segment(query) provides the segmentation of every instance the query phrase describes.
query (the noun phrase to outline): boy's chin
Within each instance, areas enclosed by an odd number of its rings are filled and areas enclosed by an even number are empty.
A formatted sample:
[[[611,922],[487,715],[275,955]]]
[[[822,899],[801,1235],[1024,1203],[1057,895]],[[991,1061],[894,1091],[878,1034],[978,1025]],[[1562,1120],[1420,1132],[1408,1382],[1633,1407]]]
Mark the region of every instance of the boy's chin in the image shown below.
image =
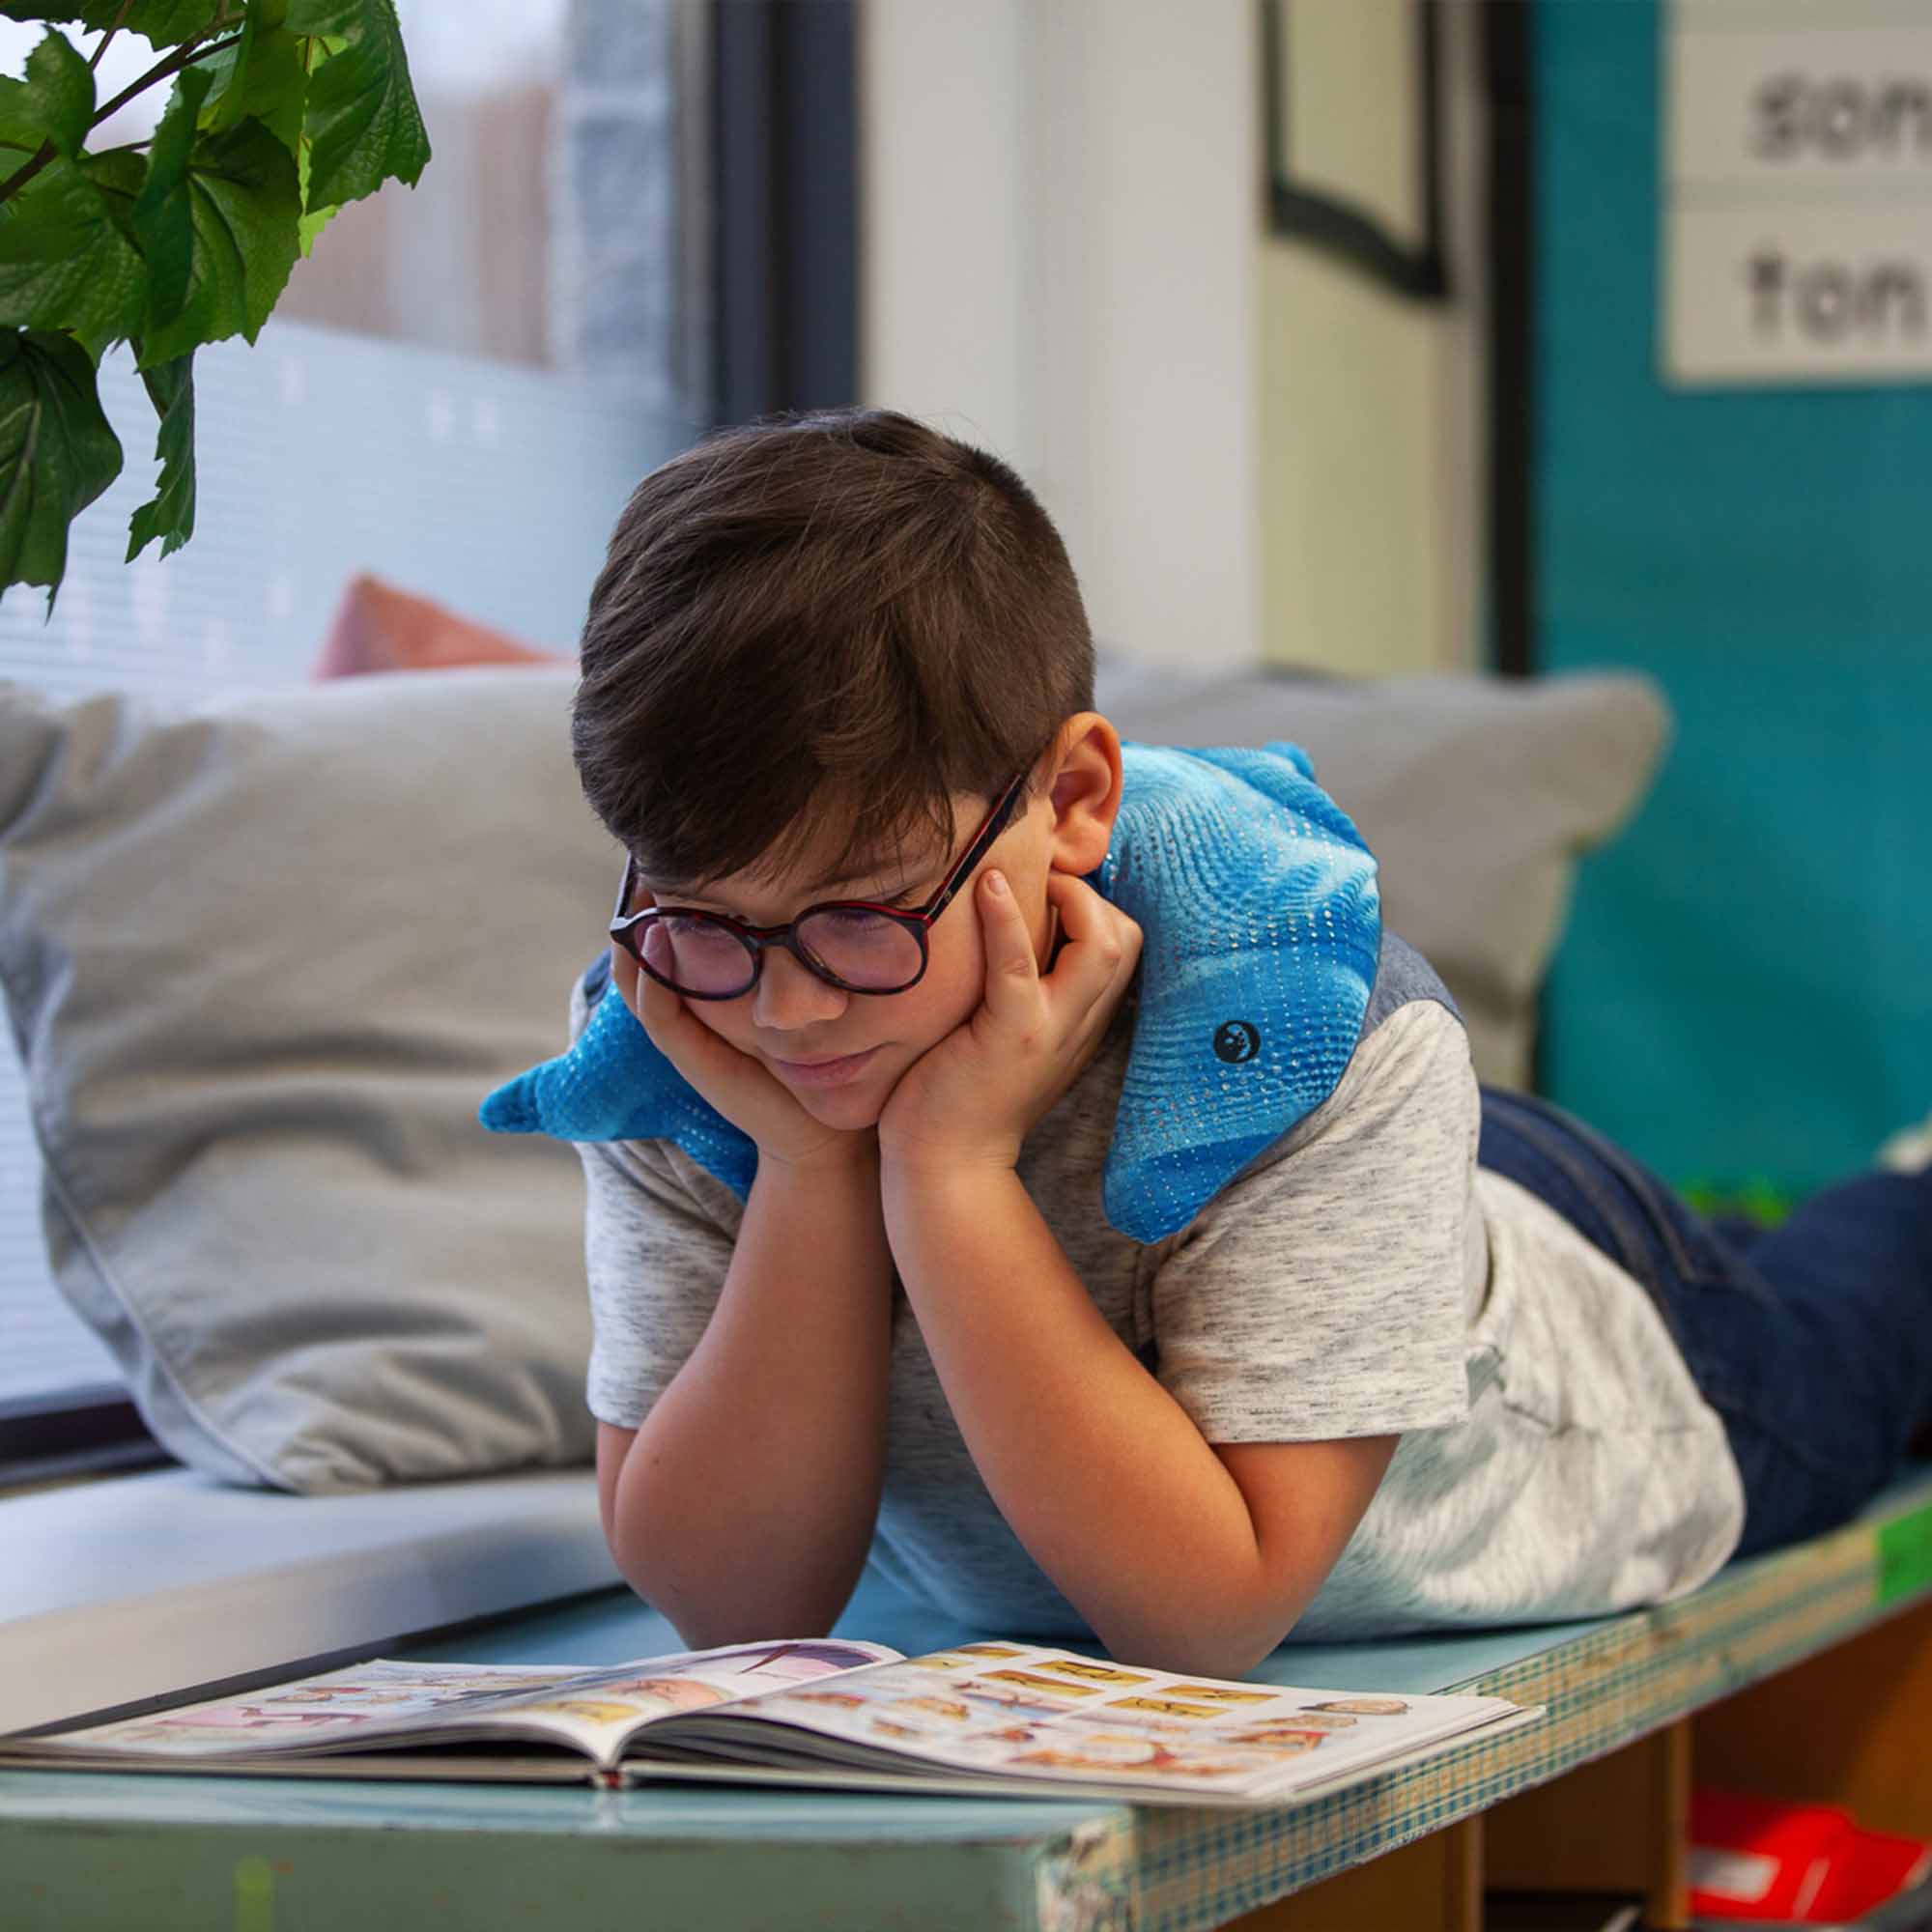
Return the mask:
[[[832,1126],[854,1130],[876,1125],[895,1083],[891,1077],[881,1078],[877,1069],[867,1068],[857,1079],[828,1087],[816,1087],[801,1082],[781,1080],[793,1100],[814,1119]]]
[[[857,1130],[876,1125],[890,1095],[890,1086],[880,1088],[876,1083],[859,1082],[850,1087],[815,1093],[793,1090],[793,1096],[812,1118],[828,1125],[849,1130]]]

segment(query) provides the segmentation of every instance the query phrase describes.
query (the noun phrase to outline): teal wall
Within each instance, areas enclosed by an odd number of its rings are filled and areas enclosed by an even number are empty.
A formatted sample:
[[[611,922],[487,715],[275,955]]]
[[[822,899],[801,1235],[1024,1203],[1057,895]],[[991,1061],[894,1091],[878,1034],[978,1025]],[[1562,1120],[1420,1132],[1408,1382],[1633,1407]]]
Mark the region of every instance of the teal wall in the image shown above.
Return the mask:
[[[1660,94],[1663,10],[1652,0],[1537,5],[1536,460],[1537,649],[1544,669],[1634,666],[1661,681],[1678,717],[1675,745],[1647,806],[1617,844],[1588,861],[1548,999],[1546,1091],[1679,1182],[1770,1183],[1800,1192],[1865,1162],[1884,1134],[1932,1109],[1932,386],[1670,391],[1659,380]]]

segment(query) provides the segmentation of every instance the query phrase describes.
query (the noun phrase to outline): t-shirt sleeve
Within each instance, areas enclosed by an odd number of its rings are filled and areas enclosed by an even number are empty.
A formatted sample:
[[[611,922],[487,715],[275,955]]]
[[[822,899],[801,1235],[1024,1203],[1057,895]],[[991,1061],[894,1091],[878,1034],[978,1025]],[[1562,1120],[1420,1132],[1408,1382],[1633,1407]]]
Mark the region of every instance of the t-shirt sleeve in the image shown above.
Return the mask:
[[[585,1262],[592,1323],[592,1345],[586,1379],[586,1406],[597,1419],[624,1428],[638,1428],[696,1348],[717,1303],[733,1253],[735,1236],[697,1199],[666,1148],[655,1142],[578,1143],[585,1178]],[[580,986],[570,1007],[573,1040],[587,1017]]]
[[[701,1211],[656,1143],[579,1143],[586,1182],[585,1258],[592,1323],[592,1345],[586,1380],[586,1404],[596,1418],[623,1428],[638,1428],[698,1344],[718,1301],[733,1253],[733,1236]]]
[[[1434,1001],[1402,1007],[1360,1044],[1330,1098],[1199,1212],[1157,1271],[1151,1288],[1160,1379],[1210,1442],[1334,1439],[1450,1426],[1467,1413],[1466,1342],[1468,1280],[1486,1262],[1470,1245],[1483,1239],[1471,1191],[1480,1123],[1479,1097],[1462,1026]]]

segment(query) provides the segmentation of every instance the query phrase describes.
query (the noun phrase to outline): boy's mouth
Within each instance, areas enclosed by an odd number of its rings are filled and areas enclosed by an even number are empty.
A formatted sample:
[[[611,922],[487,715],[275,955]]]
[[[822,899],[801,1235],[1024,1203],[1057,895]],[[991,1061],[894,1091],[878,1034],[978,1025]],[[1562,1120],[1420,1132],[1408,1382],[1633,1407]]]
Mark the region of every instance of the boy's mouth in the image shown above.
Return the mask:
[[[872,1048],[860,1053],[806,1063],[774,1058],[771,1065],[783,1078],[801,1085],[812,1087],[835,1086],[854,1077],[864,1069],[878,1049]]]

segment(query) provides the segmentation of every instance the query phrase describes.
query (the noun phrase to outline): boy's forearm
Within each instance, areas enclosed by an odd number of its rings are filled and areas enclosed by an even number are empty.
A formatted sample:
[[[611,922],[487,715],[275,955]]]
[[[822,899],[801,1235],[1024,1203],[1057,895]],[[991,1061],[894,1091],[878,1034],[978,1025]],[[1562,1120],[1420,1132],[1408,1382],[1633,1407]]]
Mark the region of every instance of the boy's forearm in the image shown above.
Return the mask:
[[[889,1161],[883,1179],[884,1217],[894,1255],[951,1407],[991,1495],[1029,1552],[1117,1658],[1202,1674],[1238,1676],[1280,1640],[1298,1606],[1267,1602],[1254,1523],[1240,1490],[1193,1422],[1105,1322],[1018,1179],[1009,1169],[939,1176],[896,1174]]]
[[[820,1634],[840,1613],[862,1571],[874,1526],[883,1476],[892,1297],[891,1261],[881,1217],[876,1156],[848,1170],[805,1174],[762,1164],[753,1182],[726,1282],[700,1343],[638,1431],[619,1475],[614,1515],[613,1548],[626,1578],[697,1648],[756,1637]]]

